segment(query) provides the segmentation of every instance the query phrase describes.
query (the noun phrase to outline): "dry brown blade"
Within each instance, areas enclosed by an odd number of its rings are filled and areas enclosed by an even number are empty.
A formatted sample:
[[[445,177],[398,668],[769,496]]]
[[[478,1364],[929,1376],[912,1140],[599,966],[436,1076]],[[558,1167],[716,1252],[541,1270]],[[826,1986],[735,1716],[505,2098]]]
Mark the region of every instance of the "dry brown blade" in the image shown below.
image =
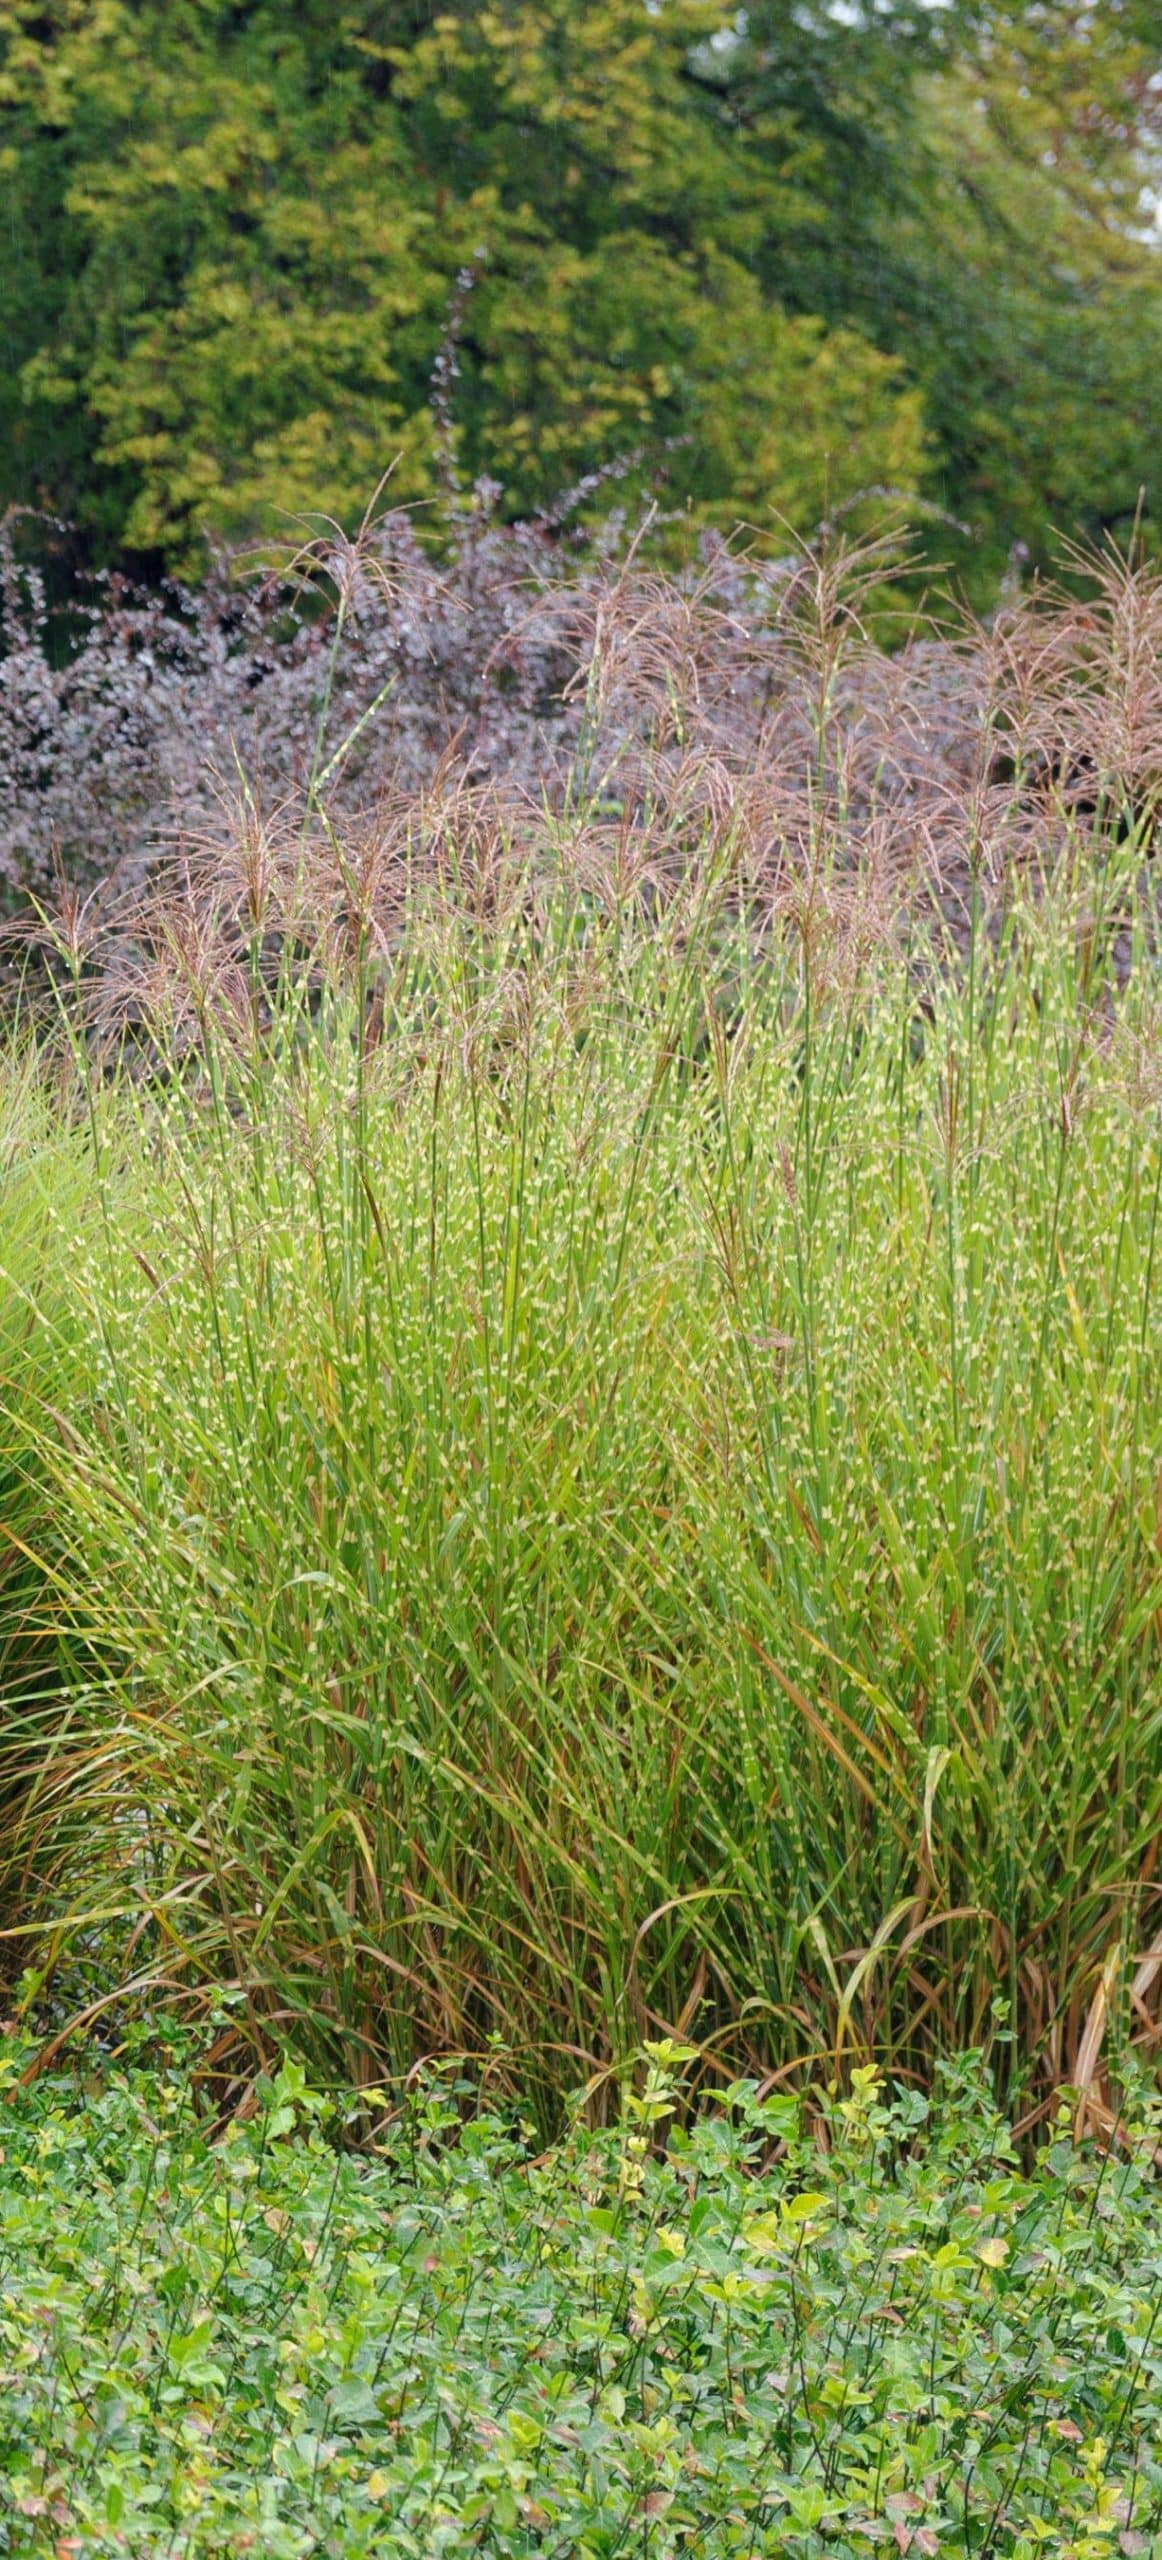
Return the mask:
[[[1131,2008],[1137,2012],[1149,2032],[1155,2037],[1159,2032],[1158,2023],[1152,2016],[1148,2006],[1149,1996],[1162,1975],[1162,1932],[1160,1932],[1139,1962],[1130,1984],[1129,1993]]]
[[[1110,1996],[1121,1965],[1120,1950],[1115,1949],[1107,1959],[1087,2015],[1085,2026],[1077,2052],[1072,2081],[1083,2094],[1089,2090],[1095,2078],[1104,2040]]]

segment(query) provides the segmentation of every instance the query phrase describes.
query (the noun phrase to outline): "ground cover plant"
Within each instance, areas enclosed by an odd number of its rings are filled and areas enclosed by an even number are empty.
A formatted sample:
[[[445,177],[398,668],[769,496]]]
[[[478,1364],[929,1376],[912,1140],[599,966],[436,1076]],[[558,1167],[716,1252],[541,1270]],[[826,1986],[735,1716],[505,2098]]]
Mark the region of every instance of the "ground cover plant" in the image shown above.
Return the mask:
[[[14,2555],[324,2553],[567,2555],[819,2560],[827,2552],[1077,2559],[1156,2553],[1162,2528],[1162,2361],[1153,2114],[1135,2099],[1117,2158],[1072,2143],[1067,2115],[1030,2172],[970,2063],[944,2075],[936,2111],[860,2072],[847,2098],[818,2089],[809,2108],[743,2084],[687,2127],[673,2121],[684,2055],[673,2047],[644,2055],[622,2124],[603,2136],[577,2126],[554,2153],[534,2159],[517,2131],[487,2113],[462,2127],[451,2085],[418,2086],[360,2157],[335,2142],[335,2119],[293,2066],[260,2088],[251,2118],[214,2133],[187,2078],[158,2058],[73,2081],[20,2085],[26,2050],[8,2043],[0,2184],[0,2548]]]

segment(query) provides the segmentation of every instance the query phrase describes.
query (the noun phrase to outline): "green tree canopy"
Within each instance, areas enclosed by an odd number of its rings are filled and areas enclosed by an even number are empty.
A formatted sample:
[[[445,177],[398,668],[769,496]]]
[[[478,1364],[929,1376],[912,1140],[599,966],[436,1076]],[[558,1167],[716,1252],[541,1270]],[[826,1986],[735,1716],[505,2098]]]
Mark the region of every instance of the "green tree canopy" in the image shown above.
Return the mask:
[[[464,471],[495,477],[518,509],[543,504],[600,465],[640,457],[624,476],[702,522],[808,522],[869,484],[927,490],[972,519],[989,562],[1013,540],[1124,513],[1162,445],[1161,291],[1155,254],[1135,235],[1152,92],[1148,9],[874,6],[759,0],[735,17],[710,0],[179,0],[0,0],[0,139],[8,212],[0,264],[0,498],[46,505],[80,524],[97,556],[132,550],[190,565],[205,533],[244,536],[306,506],[351,515],[394,455],[397,493],[419,499],[434,485],[433,371],[458,270],[486,252],[465,319],[454,411]]]
[[[921,384],[936,459],[928,488],[974,528],[962,564],[987,594],[1015,540],[1044,560],[1053,535],[1129,529],[1143,484],[1157,506],[1162,459],[1162,246],[1148,235],[1149,209],[1143,200],[1162,148],[1162,22],[1152,0],[1033,0],[1033,6],[973,0],[941,12],[905,5],[854,30],[825,6],[817,12],[813,43],[795,51],[785,0],[757,0],[719,72],[740,115],[788,109],[815,132],[838,132],[821,165],[830,214],[825,227],[767,235],[760,263],[764,286],[792,310],[805,308],[855,328],[905,361],[909,379]]]

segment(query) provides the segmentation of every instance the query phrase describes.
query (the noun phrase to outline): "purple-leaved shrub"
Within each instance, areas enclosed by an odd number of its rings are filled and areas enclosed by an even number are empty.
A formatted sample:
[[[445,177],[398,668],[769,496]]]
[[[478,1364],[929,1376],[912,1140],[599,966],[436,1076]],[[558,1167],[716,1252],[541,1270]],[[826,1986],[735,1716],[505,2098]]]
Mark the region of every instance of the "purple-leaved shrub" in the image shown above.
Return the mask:
[[[201,587],[140,591],[110,573],[70,613],[64,646],[22,518],[0,524],[0,888],[7,906],[100,888],[106,910],[132,903],[163,857],[237,842],[242,807],[291,824],[296,838],[407,838],[412,854],[454,803],[520,836],[552,815],[633,842],[639,868],[661,842],[665,869],[731,830],[756,877],[801,889],[823,871],[876,873],[898,891],[924,884],[956,927],[978,884],[987,893],[1019,870],[1051,869],[1076,835],[1151,839],[1162,753],[1162,579],[1114,554],[1090,562],[1090,598],[1010,597],[987,627],[963,618],[907,624],[896,539],[849,543],[835,526],[773,560],[709,537],[686,572],[652,567],[646,543],[614,518],[586,551],[568,516],[506,523],[489,482],[464,497],[450,491],[441,552],[427,548],[404,510],[370,516],[354,540],[323,526],[276,567],[219,554]]]

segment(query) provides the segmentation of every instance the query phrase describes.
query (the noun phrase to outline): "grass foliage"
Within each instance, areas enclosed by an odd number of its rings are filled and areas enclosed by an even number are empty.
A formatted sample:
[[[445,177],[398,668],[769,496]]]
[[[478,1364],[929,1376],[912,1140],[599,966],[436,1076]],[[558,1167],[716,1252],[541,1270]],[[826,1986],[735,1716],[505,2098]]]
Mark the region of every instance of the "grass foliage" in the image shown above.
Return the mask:
[[[450,2147],[456,2102],[427,2083],[363,2160],[332,2147],[326,2109],[290,2065],[216,2145],[182,2081],[151,2068],[92,2078],[82,2113],[72,2083],[19,2087],[20,2052],[10,2049],[0,2185],[0,2549],[35,2560],[66,2554],[299,2555],[315,2551],[599,2560],[639,2551],[654,2560],[818,2560],[827,2552],[1095,2560],[1157,2552],[1162,2531],[1162,2365],[1154,2185],[1142,2149],[1116,2163],[1058,2138],[1026,2176],[970,2069],[946,2074],[934,2125],[917,2097],[887,2106],[871,2072],[845,2101],[817,2097],[812,2139],[795,2102],[742,2087],[656,2154],[681,2056],[656,2051],[622,2130],[581,2134],[534,2162],[496,2118],[479,2119]]]
[[[69,1398],[78,1313],[65,1278],[71,1236],[79,1231],[91,1177],[60,1092],[34,1055],[10,1050],[0,1070],[0,1707],[0,1910],[19,1913],[34,1898],[38,1827],[46,1820],[58,1847],[69,1827],[58,1779],[68,1795],[69,1709],[61,1695],[59,1651],[46,1577],[53,1536],[51,1489],[36,1452],[58,1389]],[[29,1764],[36,1770],[37,1808],[30,1803],[27,1790]]]
[[[546,2123],[581,2082],[597,2115],[643,2035],[689,2035],[710,2089],[741,2069],[780,2076],[822,2055],[927,2081],[939,2056],[977,2044],[1034,2106],[1072,2074],[1101,2118],[1106,2057],[1155,2034],[1162,1556],[1156,1257],[1161,1174],[1154,977],[1130,842],[1121,862],[979,919],[965,968],[892,946],[853,884],[821,874],[780,911],[757,916],[721,859],[659,905],[646,880],[596,885],[567,861],[405,901],[392,936],[268,980],[262,950],[214,977],[173,915],[168,1017],[102,1073],[77,1040],[69,1144],[47,1134],[4,1199],[7,1324],[34,1322],[53,1393],[6,1403],[52,1525],[39,1552],[60,1683],[8,1722],[6,1871],[23,1879],[12,1945],[84,1948],[155,1996],[234,2003],[223,2039],[367,2088],[440,2054],[516,2090]],[[37,1313],[18,1201],[35,1185],[67,1318]],[[27,1071],[10,1067],[21,1110],[45,1110]]]

